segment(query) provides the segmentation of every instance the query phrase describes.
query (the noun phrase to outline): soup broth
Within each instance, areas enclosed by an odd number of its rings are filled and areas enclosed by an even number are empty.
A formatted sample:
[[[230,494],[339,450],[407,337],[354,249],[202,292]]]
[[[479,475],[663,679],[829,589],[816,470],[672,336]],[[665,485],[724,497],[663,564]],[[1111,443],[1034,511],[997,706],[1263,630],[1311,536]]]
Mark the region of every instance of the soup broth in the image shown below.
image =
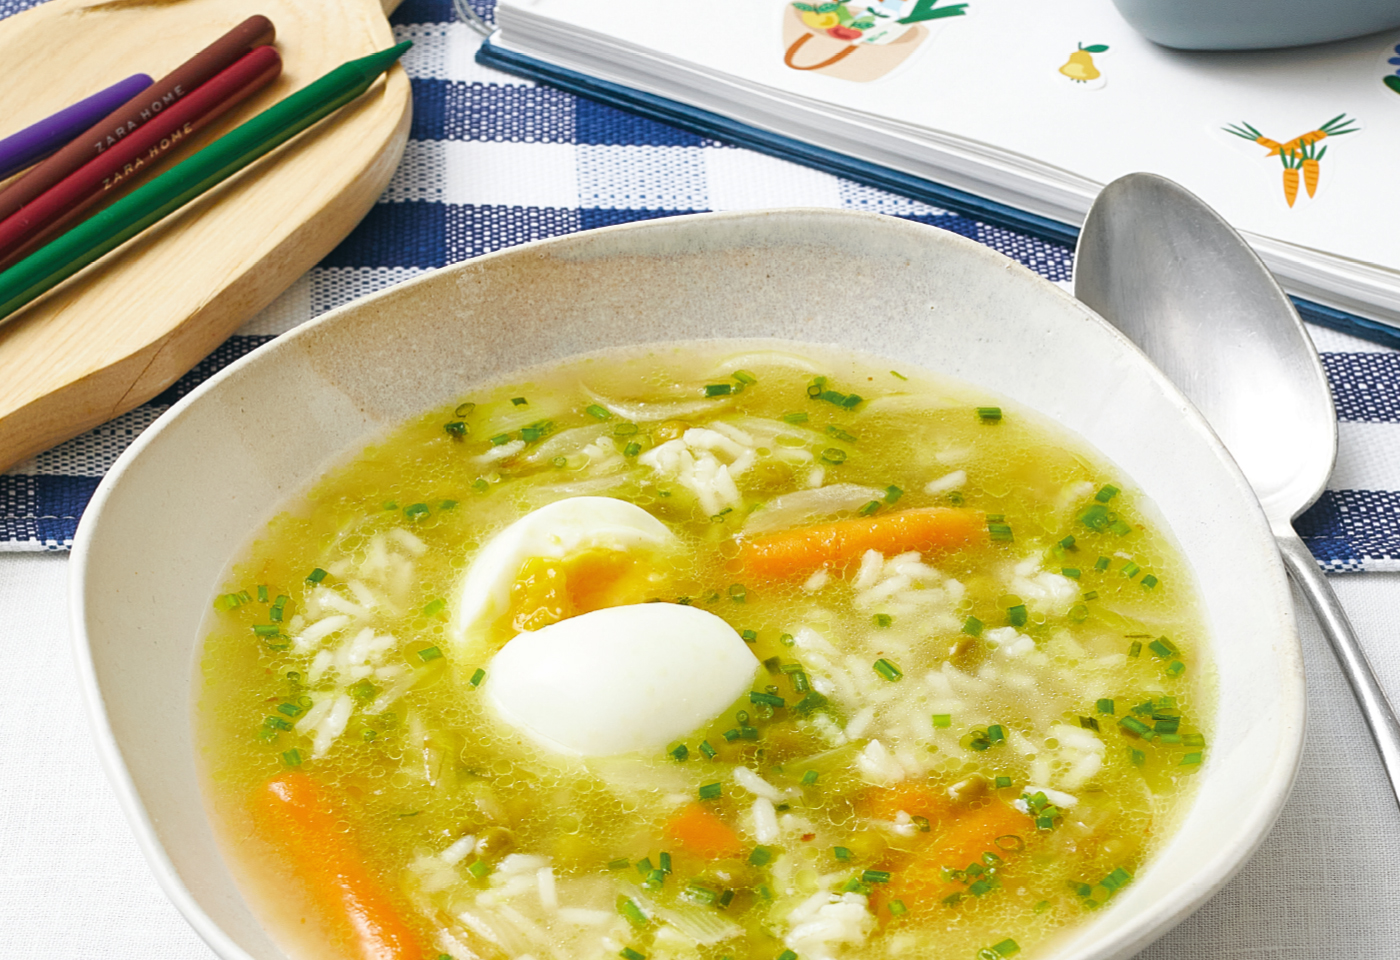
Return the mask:
[[[278,936],[300,956],[818,960],[848,957],[1035,957],[1131,883],[1181,815],[1204,757],[1212,708],[1208,654],[1187,568],[1130,480],[1060,428],[966,385],[825,349],[765,343],[706,342],[585,358],[470,394],[409,423],[328,474],[276,517],[235,565],[210,614],[196,717],[207,793],[232,860]]]

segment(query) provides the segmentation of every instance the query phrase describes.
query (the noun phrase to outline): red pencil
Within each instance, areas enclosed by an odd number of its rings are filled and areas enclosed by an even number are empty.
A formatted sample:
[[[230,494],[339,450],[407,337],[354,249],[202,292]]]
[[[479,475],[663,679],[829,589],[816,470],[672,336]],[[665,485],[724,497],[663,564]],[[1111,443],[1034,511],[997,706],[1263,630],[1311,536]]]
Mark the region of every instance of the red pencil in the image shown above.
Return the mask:
[[[248,18],[171,72],[100,120],[64,147],[0,191],[0,220],[7,218],[50,188],[169,108],[255,47],[274,43],[275,28],[268,18],[257,15]]]
[[[0,224],[0,270],[6,269],[74,224],[89,210],[107,198],[114,197],[159,165],[169,153],[175,152],[203,128],[271,83],[281,72],[281,59],[274,47],[262,46],[252,51],[70,175]]]

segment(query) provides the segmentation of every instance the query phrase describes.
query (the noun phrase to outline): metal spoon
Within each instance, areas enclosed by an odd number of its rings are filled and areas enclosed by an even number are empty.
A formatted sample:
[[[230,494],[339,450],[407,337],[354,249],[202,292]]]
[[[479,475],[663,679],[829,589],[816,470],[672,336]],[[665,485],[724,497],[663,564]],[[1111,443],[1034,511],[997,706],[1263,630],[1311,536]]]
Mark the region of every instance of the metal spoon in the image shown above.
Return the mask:
[[[1131,174],[1109,184],[1092,204],[1078,242],[1074,273],[1075,295],[1134,341],[1195,404],[1232,454],[1259,497],[1287,569],[1312,606],[1354,692],[1400,804],[1400,725],[1336,596],[1293,527],[1293,520],[1318,499],[1334,467],[1337,441],[1335,407],[1318,356],[1291,303],[1253,250],[1218,214],[1174,182],[1149,174]]]

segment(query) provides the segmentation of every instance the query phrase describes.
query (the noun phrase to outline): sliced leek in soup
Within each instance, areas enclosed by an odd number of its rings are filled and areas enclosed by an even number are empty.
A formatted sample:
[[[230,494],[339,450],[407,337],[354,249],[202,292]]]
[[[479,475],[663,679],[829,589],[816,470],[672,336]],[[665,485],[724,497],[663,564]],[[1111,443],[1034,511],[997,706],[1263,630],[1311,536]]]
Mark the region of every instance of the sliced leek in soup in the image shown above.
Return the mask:
[[[481,390],[407,424],[327,474],[262,530],[212,602],[196,713],[206,790],[235,870],[272,933],[297,957],[763,960],[900,957],[1034,958],[1131,884],[1179,820],[1208,751],[1212,672],[1188,569],[1133,482],[1063,429],[969,386],[829,349],[764,342],[709,342],[591,356]]]

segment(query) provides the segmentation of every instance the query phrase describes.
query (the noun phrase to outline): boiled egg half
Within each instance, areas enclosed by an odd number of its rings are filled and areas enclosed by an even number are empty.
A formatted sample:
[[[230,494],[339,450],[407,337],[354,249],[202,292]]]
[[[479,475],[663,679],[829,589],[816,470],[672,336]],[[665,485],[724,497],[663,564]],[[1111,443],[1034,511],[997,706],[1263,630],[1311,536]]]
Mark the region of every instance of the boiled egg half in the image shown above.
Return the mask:
[[[546,749],[572,755],[601,756],[662,748],[712,720],[749,688],[759,663],[740,636],[721,617],[681,604],[639,602],[653,597],[666,576],[659,572],[680,541],[665,525],[636,505],[607,497],[577,497],[558,501],[527,514],[487,542],[466,572],[454,613],[452,636],[465,660],[479,662],[489,656],[482,692],[490,709],[503,721]]]

